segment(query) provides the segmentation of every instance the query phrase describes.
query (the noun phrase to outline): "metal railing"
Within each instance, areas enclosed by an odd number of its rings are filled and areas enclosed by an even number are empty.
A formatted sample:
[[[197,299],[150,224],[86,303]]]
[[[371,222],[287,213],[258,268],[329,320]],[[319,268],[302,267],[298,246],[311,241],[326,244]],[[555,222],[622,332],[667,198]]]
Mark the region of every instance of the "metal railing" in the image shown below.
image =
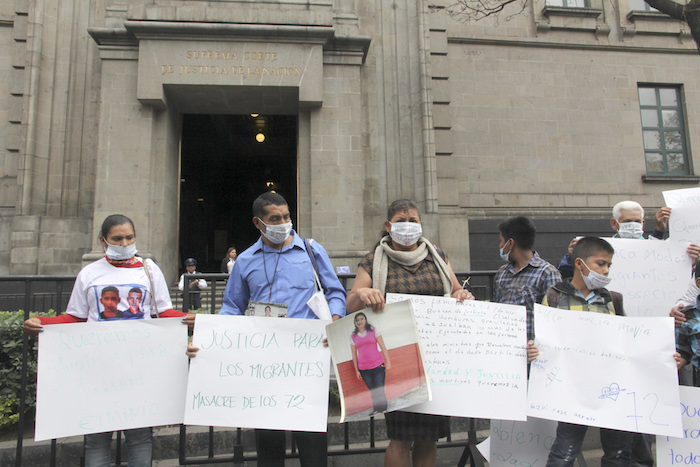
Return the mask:
[[[59,315],[65,311],[73,284],[76,276],[0,276],[0,308],[4,311],[18,311],[23,309],[25,320],[29,318],[30,312],[53,312]],[[220,463],[231,462],[238,463],[255,460],[257,456],[246,456],[243,443],[242,430],[237,428],[236,441],[232,454],[216,454],[214,448],[213,426],[209,430],[208,456],[204,457],[187,457],[186,428],[183,424],[180,430],[180,442],[179,453],[181,465]],[[202,311],[206,310],[213,314],[221,307],[226,282],[228,274],[185,274],[185,283],[201,278],[209,281],[209,287],[201,292],[202,304]],[[22,466],[23,435],[25,430],[26,416],[27,374],[29,358],[29,339],[24,333],[23,342],[21,377],[21,387],[15,463],[17,467]],[[478,300],[491,300],[493,295],[495,271],[456,272],[458,279],[466,285]],[[476,449],[476,430],[474,420],[470,420],[467,440],[453,441],[450,434],[445,442],[437,443],[440,448],[461,446],[465,448],[459,465],[464,466],[468,460],[472,466],[483,466],[482,460]],[[343,449],[329,450],[329,456],[335,456],[383,452],[386,448],[376,446],[374,417],[370,421],[370,448],[351,447],[349,424],[345,422]],[[174,309],[188,310],[189,306],[189,294],[182,295],[176,288],[170,290]],[[339,278],[346,290],[350,289],[355,278],[355,274],[338,274]],[[52,440],[49,463],[52,467],[56,465],[56,440]],[[117,466],[122,466],[120,435],[117,437]],[[293,441],[288,457],[298,457]]]

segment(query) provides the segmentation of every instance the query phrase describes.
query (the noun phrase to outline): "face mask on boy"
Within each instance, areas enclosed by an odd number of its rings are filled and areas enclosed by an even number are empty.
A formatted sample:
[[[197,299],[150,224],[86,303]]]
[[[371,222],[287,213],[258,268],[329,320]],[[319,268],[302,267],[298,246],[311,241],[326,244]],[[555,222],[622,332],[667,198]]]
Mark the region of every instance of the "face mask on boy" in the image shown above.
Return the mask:
[[[603,275],[591,270],[585,262],[586,261],[582,261],[583,263],[589,271],[588,277],[582,273],[582,277],[586,286],[590,290],[594,290],[604,288],[611,282],[612,278]]]

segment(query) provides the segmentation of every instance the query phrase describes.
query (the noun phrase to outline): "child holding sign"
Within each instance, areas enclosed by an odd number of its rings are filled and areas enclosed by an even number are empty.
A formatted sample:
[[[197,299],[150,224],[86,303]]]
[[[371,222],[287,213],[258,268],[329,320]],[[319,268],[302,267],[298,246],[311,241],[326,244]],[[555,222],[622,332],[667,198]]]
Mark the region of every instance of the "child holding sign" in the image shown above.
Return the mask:
[[[574,275],[570,282],[566,281],[559,282],[549,289],[542,305],[563,309],[594,312],[608,314],[624,315],[622,304],[622,295],[616,292],[610,292],[605,288],[610,282],[608,275],[614,252],[613,247],[606,241],[597,237],[582,237],[574,246],[571,257],[574,269]],[[546,467],[555,467],[572,466],[576,457],[580,454],[582,445],[588,426],[559,422],[554,443],[549,454]],[[622,467],[627,467],[630,462],[633,433],[601,428],[600,433],[601,442],[604,452],[601,465],[612,465]]]
[[[700,378],[698,378],[698,370],[700,367],[700,295],[696,298],[694,306],[682,308],[681,311],[685,315],[686,321],[681,326],[676,328],[676,347],[681,356],[679,366],[679,368],[691,363],[694,368],[693,382],[695,386],[700,386]],[[694,269],[695,283],[700,288],[700,262],[696,262]]]

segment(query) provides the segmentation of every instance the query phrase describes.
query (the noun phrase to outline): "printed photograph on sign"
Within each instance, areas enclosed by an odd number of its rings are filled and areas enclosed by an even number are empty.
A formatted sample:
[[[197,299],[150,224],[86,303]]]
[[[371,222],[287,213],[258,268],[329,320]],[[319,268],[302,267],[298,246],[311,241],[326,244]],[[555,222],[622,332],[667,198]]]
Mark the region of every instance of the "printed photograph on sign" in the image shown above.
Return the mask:
[[[426,377],[418,332],[410,302],[406,301],[386,305],[385,310],[377,313],[367,309],[354,313],[327,326],[326,331],[333,361],[335,366],[341,399],[341,422],[365,419],[376,414],[400,409],[431,400],[430,383]]]
[[[252,316],[286,318],[288,310],[286,304],[266,302],[254,302],[250,301],[248,308],[248,312],[247,315]]]

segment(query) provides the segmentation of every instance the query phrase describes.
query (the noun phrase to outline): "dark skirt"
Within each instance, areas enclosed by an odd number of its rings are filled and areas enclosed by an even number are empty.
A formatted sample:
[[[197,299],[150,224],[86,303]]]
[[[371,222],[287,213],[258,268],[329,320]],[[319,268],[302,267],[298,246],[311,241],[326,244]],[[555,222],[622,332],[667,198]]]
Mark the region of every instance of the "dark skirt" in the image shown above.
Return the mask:
[[[389,439],[400,441],[435,441],[448,435],[450,423],[450,417],[437,415],[423,414],[408,412],[397,411],[385,413],[385,417],[387,429],[387,435]]]

